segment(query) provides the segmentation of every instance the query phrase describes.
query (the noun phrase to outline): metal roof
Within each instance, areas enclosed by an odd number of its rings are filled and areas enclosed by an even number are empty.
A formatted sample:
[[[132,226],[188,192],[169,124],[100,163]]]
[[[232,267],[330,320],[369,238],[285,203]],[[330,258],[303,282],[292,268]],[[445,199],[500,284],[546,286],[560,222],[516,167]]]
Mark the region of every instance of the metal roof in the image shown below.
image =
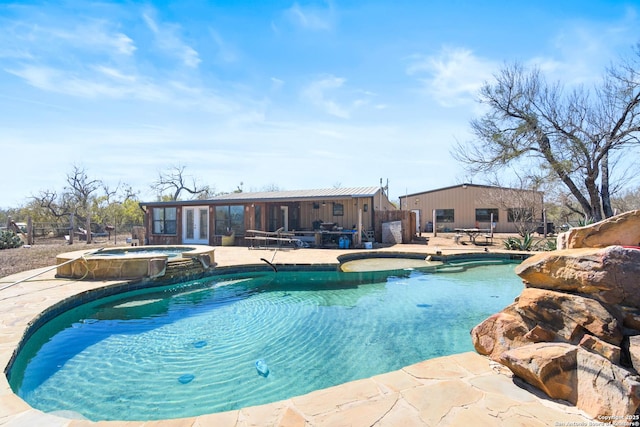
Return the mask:
[[[374,197],[381,188],[377,186],[371,186],[369,187],[335,188],[327,189],[296,190],[282,191],[252,192],[229,193],[221,195],[205,200],[172,201],[168,202],[141,202],[140,205],[182,204],[182,205],[205,204],[213,202],[227,202],[272,201],[318,200],[322,200],[364,197]]]
[[[463,188],[470,187],[490,189],[510,190],[521,191],[532,191],[534,190],[519,189],[506,187],[502,187],[491,185],[487,185],[467,183],[464,183],[456,185],[429,190],[411,194],[401,195],[400,198],[405,198],[414,197],[427,194],[439,192],[446,191],[456,188]]]

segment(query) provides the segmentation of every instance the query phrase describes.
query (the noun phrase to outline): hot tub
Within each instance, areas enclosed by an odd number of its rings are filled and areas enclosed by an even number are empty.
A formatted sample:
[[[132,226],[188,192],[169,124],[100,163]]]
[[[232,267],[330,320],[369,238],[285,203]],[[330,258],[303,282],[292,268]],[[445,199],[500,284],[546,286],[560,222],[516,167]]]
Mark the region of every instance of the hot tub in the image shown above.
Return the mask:
[[[61,254],[57,256],[57,277],[94,280],[106,280],[156,278],[164,276],[168,268],[180,268],[188,270],[198,269],[203,272],[211,267],[214,262],[214,247],[199,245],[176,245],[170,246],[152,245],[139,247],[120,247],[90,251],[76,251]]]

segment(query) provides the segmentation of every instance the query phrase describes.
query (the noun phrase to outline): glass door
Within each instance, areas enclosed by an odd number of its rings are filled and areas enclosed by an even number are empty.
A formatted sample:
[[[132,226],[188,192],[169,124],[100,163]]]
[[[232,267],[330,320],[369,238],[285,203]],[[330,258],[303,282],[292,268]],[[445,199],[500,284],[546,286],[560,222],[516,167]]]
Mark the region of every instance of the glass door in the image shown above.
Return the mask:
[[[200,207],[187,207],[183,208],[183,243],[190,244],[209,244],[208,209],[205,205]]]

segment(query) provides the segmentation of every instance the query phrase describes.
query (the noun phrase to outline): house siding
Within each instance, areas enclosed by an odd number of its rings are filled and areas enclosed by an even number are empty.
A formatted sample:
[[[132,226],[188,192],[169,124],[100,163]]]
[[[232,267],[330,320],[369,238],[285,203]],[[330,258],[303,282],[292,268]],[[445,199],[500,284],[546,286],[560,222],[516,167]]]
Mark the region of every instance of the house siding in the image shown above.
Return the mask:
[[[257,193],[254,200],[250,194],[224,195],[217,199],[197,201],[159,202],[141,203],[146,209],[145,219],[147,239],[148,244],[174,245],[184,243],[183,228],[183,215],[185,207],[205,206],[209,208],[208,228],[210,245],[220,245],[221,234],[216,234],[216,206],[243,206],[244,231],[253,229],[271,231],[284,227],[291,231],[300,230],[313,230],[314,222],[332,222],[345,229],[357,227],[359,213],[362,209],[362,230],[373,230],[375,226],[375,212],[381,210],[396,210],[396,208],[380,190],[373,191],[369,188],[365,188],[358,192],[356,188],[353,196],[340,196],[340,190],[309,190],[305,192],[274,192],[270,199],[268,193]],[[176,235],[154,234],[152,213],[155,207],[175,207],[177,211]],[[285,226],[282,222],[281,209],[285,205],[288,210],[289,223]],[[342,215],[335,215],[334,204],[342,204]],[[239,244],[245,233],[236,233]],[[256,219],[256,210],[260,210],[260,215]],[[361,195],[367,190],[370,195]],[[342,192],[347,192],[352,189],[347,189]],[[284,196],[279,198],[273,195]]]
[[[468,184],[461,185],[420,193],[411,194],[401,197],[401,210],[415,210],[419,211],[421,231],[425,231],[428,222],[434,222],[434,210],[443,209],[454,209],[454,222],[436,223],[436,231],[449,232],[457,228],[490,228],[490,221],[476,221],[476,209],[498,209],[498,219],[494,221],[495,225],[494,232],[511,233],[517,231],[517,223],[508,221],[508,208],[520,208],[525,206],[516,206],[526,202],[537,208],[534,211],[534,218],[540,218],[543,205],[543,196],[541,192]],[[505,193],[513,197],[513,206],[509,206],[509,201]]]

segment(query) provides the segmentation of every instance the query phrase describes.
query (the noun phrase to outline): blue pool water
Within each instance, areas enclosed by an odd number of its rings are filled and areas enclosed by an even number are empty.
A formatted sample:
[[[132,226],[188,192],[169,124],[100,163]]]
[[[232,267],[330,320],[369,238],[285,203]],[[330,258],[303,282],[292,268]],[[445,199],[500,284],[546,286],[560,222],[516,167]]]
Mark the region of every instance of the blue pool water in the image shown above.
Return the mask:
[[[522,290],[521,280],[514,274],[514,264],[452,269],[448,272],[432,273],[409,270],[390,273],[274,272],[219,277],[114,296],[67,311],[38,330],[21,351],[9,375],[12,389],[35,408],[45,411],[74,410],[93,420],[149,420],[194,416],[276,401],[353,380],[391,371],[426,359],[473,350],[469,332],[472,327],[509,304]]]
[[[146,247],[132,247],[112,249],[106,249],[96,252],[91,255],[93,257],[111,257],[109,256],[119,257],[129,255],[165,255],[169,258],[173,258],[182,256],[182,253],[186,252],[193,251],[193,247],[178,246],[156,247]]]

